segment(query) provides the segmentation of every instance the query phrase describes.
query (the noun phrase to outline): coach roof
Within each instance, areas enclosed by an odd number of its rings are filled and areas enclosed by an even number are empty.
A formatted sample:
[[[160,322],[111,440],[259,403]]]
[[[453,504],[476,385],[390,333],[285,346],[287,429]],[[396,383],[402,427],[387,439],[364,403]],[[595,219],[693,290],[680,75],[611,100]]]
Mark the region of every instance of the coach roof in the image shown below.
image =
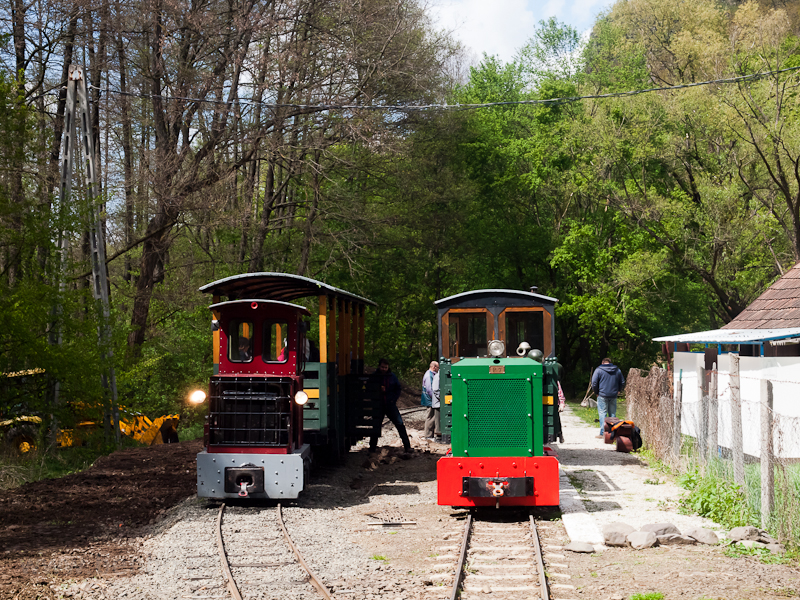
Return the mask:
[[[370,300],[316,280],[296,275],[272,272],[258,272],[232,276],[213,282],[201,287],[199,291],[227,297],[231,300],[236,300],[244,298],[255,298],[288,302],[304,297],[328,295],[362,304],[373,306],[377,305]]]

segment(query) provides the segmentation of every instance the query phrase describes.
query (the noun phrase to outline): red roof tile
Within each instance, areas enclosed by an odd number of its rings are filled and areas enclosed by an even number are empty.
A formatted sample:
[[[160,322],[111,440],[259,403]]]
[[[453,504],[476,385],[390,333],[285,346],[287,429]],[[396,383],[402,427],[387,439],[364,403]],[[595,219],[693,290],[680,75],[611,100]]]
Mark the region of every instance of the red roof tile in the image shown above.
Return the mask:
[[[724,329],[774,329],[800,327],[800,262],[788,271],[732,321],[722,327]]]

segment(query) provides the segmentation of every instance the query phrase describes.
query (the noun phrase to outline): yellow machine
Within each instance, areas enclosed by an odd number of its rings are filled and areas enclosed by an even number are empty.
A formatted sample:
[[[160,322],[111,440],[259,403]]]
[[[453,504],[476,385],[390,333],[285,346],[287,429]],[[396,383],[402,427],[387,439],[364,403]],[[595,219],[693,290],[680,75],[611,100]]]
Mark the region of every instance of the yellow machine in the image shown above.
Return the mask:
[[[180,418],[178,414],[160,416],[153,421],[143,414],[130,414],[120,419],[120,429],[123,434],[145,445],[153,445],[178,441],[176,430]],[[22,455],[34,450],[36,446],[38,429],[43,419],[37,416],[22,416],[11,419],[0,421],[0,430],[3,434],[4,444]],[[88,434],[99,426],[97,422],[89,421],[79,422],[74,428],[59,431],[57,439],[59,447],[69,447],[82,445]]]

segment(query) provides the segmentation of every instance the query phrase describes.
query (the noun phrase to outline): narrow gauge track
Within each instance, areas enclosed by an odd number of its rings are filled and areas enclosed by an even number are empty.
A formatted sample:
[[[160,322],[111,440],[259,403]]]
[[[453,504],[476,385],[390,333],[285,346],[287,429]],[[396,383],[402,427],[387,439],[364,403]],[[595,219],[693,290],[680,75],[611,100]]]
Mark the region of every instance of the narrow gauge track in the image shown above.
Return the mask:
[[[219,509],[216,521],[216,542],[225,586],[233,600],[279,598],[290,598],[300,600],[323,597],[327,600],[332,600],[332,596],[310,569],[292,541],[284,523],[281,504],[270,510],[254,507],[227,507],[223,503]],[[224,596],[212,596],[219,599]]]
[[[497,518],[477,518],[475,512],[470,512],[466,521],[450,600],[469,600],[491,592],[493,600],[550,600],[541,546],[533,514],[522,520],[501,520]]]

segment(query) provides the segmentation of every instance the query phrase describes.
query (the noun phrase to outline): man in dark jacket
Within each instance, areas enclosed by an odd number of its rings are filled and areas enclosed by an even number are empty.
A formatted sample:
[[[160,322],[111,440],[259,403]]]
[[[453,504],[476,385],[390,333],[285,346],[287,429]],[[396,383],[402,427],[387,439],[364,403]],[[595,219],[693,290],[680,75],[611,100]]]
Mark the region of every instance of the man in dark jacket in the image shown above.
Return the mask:
[[[411,453],[410,441],[400,413],[397,407],[397,401],[401,392],[401,387],[398,379],[391,371],[387,359],[380,359],[378,370],[371,376],[370,383],[376,387],[381,399],[379,411],[373,416],[376,420],[370,440],[369,452],[377,451],[377,443],[381,433],[384,416],[388,417],[395,426],[402,441],[405,453]]]
[[[601,365],[594,371],[591,382],[592,389],[597,395],[597,404],[600,423],[600,434],[596,437],[603,438],[604,428],[604,423],[606,416],[616,418],[616,411],[617,397],[619,393],[625,386],[625,379],[620,369],[612,363],[609,358],[604,358]]]

